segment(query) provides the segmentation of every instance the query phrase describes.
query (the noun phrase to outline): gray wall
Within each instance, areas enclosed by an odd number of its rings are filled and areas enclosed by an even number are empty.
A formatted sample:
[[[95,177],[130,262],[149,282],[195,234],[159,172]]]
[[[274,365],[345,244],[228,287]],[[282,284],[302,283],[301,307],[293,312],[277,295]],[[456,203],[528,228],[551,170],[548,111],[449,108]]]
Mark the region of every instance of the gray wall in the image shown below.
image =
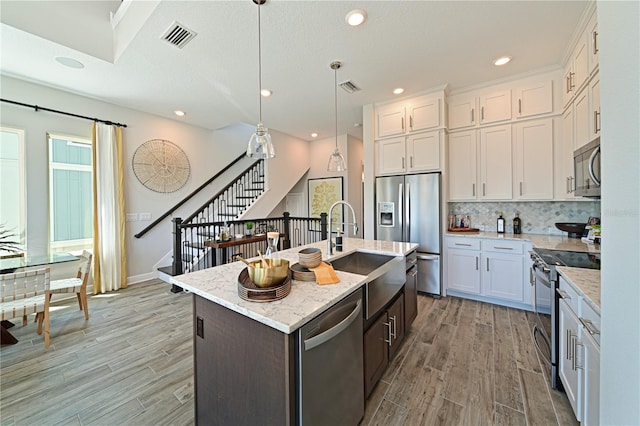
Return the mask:
[[[604,233],[602,247],[601,296],[602,306],[601,369],[600,379],[601,385],[601,425],[640,425],[640,170],[640,54],[640,2],[598,1],[598,23],[600,38],[600,70],[602,129],[601,135],[603,184],[602,189],[602,220]]]

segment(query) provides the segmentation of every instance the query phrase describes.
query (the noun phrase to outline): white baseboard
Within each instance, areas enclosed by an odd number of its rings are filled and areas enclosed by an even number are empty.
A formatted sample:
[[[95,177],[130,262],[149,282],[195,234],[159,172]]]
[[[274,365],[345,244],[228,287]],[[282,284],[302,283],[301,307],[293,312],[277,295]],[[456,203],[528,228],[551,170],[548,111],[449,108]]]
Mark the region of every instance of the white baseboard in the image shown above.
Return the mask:
[[[155,272],[151,272],[143,274],[127,277],[127,284],[134,284],[146,281],[157,278],[158,276],[157,271]]]

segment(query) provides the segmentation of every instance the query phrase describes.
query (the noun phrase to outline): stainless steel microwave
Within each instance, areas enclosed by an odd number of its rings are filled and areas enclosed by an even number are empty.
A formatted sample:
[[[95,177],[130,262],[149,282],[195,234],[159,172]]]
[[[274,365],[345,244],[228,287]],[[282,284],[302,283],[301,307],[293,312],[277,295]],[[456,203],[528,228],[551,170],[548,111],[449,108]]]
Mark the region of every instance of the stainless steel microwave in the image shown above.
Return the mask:
[[[601,192],[600,188],[601,184],[600,149],[600,137],[575,151],[574,150],[575,195],[585,197],[600,198]]]

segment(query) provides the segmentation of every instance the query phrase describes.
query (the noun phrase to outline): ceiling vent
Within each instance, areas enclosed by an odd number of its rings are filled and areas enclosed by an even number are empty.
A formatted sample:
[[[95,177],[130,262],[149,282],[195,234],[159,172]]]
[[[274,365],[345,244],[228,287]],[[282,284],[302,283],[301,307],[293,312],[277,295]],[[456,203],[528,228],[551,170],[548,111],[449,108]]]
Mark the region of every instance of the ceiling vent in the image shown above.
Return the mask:
[[[191,40],[197,35],[197,33],[187,28],[175,20],[168,28],[161,37],[165,41],[179,48],[182,48]]]
[[[354,92],[361,91],[361,90],[356,84],[349,80],[338,84],[340,85],[338,86],[340,87],[348,93],[353,94]]]

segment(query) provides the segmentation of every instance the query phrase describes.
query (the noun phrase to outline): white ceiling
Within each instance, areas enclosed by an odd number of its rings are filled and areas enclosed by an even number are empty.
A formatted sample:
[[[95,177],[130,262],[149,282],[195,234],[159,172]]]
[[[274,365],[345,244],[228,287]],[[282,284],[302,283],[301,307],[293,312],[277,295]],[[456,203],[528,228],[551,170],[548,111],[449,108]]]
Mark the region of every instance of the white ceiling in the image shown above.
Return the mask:
[[[344,65],[338,72],[338,83],[350,79],[363,90],[354,95],[338,90],[339,132],[361,137],[363,130],[353,125],[362,122],[362,105],[393,99],[392,88],[405,87],[404,96],[448,83],[451,90],[561,64],[573,31],[588,3],[583,1],[303,1],[269,0],[262,8],[263,87],[273,90],[273,96],[263,100],[263,120],[266,126],[308,141],[312,132],[318,132],[321,138],[335,135],[333,76],[329,63],[339,59]],[[113,32],[109,14],[132,0],[84,1],[0,1],[1,33],[1,73],[97,98],[107,102],[171,118],[176,108],[187,112],[184,122],[212,129],[240,121],[255,124],[258,118],[257,6],[250,0],[218,1],[146,1],[147,16],[138,19],[139,28],[127,37],[130,42],[114,62]],[[160,37],[174,19],[199,34],[181,50],[162,41]],[[369,20],[356,29],[345,25],[345,14],[356,7],[367,10]],[[62,66],[53,59],[58,56],[74,58],[86,66],[79,70]],[[493,58],[507,54],[515,58],[509,65],[499,68],[492,65]],[[91,115],[91,111],[74,111]]]

